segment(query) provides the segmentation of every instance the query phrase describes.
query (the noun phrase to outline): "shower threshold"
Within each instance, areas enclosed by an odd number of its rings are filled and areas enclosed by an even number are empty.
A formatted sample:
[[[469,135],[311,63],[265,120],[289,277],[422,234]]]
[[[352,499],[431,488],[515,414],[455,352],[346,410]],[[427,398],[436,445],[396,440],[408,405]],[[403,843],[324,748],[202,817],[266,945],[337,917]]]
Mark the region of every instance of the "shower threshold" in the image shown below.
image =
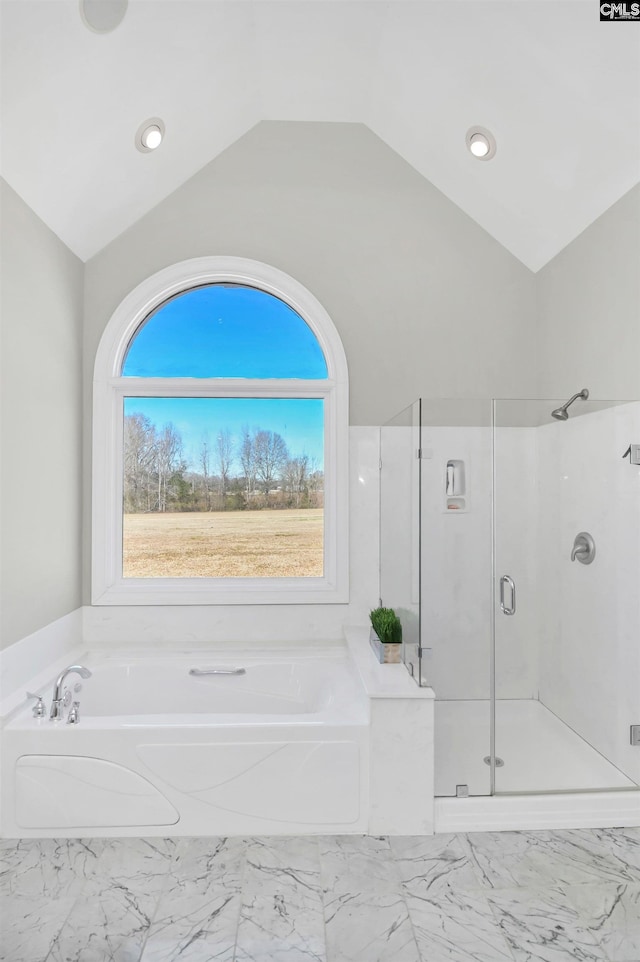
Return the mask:
[[[545,794],[502,795],[461,798],[436,798],[434,809],[434,832],[442,833],[598,828],[640,826],[640,789],[603,792],[576,792]]]

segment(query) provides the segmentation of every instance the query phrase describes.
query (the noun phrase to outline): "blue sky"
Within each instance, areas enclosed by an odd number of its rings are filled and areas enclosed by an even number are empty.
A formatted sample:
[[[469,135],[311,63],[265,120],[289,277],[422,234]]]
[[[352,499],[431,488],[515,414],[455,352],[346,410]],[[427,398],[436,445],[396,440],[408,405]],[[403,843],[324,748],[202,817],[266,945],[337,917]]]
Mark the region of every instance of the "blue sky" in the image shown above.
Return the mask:
[[[227,428],[239,443],[243,426],[269,430],[279,433],[284,439],[292,456],[308,455],[313,469],[323,470],[323,434],[324,428],[323,401],[319,399],[191,398],[135,398],[125,398],[124,415],[139,413],[146,415],[159,430],[170,421],[181,434],[184,446],[184,456],[194,470],[198,470],[198,460],[204,436],[208,439],[213,465],[216,438],[220,430]],[[236,460],[232,471],[240,470]]]
[[[164,377],[287,378],[322,379],[327,377],[326,361],[316,337],[301,317],[281,300],[263,291],[238,285],[216,284],[193,289],[166,302],[141,326],[131,343],[123,364],[122,373],[125,377]],[[185,459],[196,470],[204,437],[208,440],[213,460],[216,438],[220,430],[228,429],[238,444],[243,428],[272,430],[284,438],[292,456],[308,455],[314,469],[323,470],[323,401],[319,399],[191,398],[125,398],[124,414],[142,413],[159,429],[171,422],[183,438]],[[237,461],[232,470],[240,470]]]
[[[281,378],[327,378],[326,362],[315,335],[299,315],[278,298],[259,290],[241,286],[216,284],[194,289],[172,299],[159,308],[141,327],[130,345],[121,371],[124,376],[149,377],[153,376]]]

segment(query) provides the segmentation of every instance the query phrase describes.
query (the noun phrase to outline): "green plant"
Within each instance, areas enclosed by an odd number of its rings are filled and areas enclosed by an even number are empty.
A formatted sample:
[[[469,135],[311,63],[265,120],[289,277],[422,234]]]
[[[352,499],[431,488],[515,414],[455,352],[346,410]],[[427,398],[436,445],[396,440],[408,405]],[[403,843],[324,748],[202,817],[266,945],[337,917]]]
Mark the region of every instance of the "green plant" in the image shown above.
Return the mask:
[[[380,607],[370,611],[370,620],[374,630],[380,641],[386,644],[401,643],[402,639],[402,626],[400,620],[393,610],[389,608]]]

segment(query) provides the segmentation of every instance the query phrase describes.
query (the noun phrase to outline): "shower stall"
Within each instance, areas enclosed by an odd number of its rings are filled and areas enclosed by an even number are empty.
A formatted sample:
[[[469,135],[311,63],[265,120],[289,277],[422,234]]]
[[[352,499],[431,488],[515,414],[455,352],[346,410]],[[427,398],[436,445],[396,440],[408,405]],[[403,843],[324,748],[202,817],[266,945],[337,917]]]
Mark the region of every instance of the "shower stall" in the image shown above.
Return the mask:
[[[502,800],[502,813],[530,808],[535,797],[546,811],[587,812],[580,824],[623,817],[640,825],[640,402],[593,400],[585,388],[564,403],[560,400],[419,400],[382,427],[380,493],[381,603],[397,609],[403,623],[406,665],[418,683],[434,688],[436,826],[445,829],[498,826],[500,821],[464,820],[465,813],[493,811],[481,802]],[[527,815],[513,818],[512,827],[527,827]]]

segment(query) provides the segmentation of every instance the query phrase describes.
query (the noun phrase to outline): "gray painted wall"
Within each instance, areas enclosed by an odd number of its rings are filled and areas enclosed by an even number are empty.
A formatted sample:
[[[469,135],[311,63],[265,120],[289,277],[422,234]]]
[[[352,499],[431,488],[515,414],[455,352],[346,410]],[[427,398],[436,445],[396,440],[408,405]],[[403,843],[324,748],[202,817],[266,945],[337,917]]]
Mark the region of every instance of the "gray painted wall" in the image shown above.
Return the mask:
[[[616,399],[640,399],[640,185],[637,185],[599,218],[536,275],[539,337],[539,391],[541,397],[565,398],[587,386],[593,398]]]
[[[77,608],[81,602],[81,469],[83,265],[4,181],[0,181],[2,289],[1,293],[2,349],[0,364],[0,441],[2,456],[0,475],[2,498],[0,506],[0,647],[5,647]]]
[[[350,369],[351,425],[379,425],[420,395],[482,397],[533,392],[535,385],[535,320],[534,275],[490,236],[363,125],[268,122],[257,126],[86,264],[85,408],[90,413],[90,388],[97,345],[112,312],[127,293],[147,276],[178,261],[204,255],[229,254],[254,258],[284,270],[306,286],[328,310],[343,340]],[[85,504],[87,586],[90,519],[90,471],[87,459]],[[85,429],[86,459],[91,446],[89,416]],[[150,173],[157,157],[149,155]]]
[[[535,343],[534,275],[362,124],[260,123],[87,264],[86,293],[87,320],[85,373],[90,375],[99,339],[112,312],[128,291],[150,274],[177,261],[207,254],[230,254],[262,260],[289,273],[306,286],[327,309],[342,337],[350,369],[352,425],[379,425],[419,395],[480,397],[517,394],[535,387],[535,375],[531,361]],[[156,158],[149,155],[151,173]]]
[[[293,275],[310,289],[329,311],[343,339],[351,371],[351,424],[379,424],[416,397],[567,396],[586,383],[595,396],[639,397],[640,186],[624,197],[535,276],[362,125],[262,123],[196,175],[85,266],[84,459],[85,602],[89,595],[91,432],[91,383],[97,343],[113,310],[132,287],[156,271],[180,260],[208,254],[233,254],[263,260]],[[2,505],[3,646],[77,607],[81,444],[79,434],[82,265],[4,183],[2,187],[3,327],[2,401],[3,499]],[[42,504],[39,476],[55,464],[51,502]],[[28,439],[40,431],[39,449],[31,451]],[[24,378],[30,373],[34,386],[25,397]],[[150,177],[158,157],[149,156]]]

